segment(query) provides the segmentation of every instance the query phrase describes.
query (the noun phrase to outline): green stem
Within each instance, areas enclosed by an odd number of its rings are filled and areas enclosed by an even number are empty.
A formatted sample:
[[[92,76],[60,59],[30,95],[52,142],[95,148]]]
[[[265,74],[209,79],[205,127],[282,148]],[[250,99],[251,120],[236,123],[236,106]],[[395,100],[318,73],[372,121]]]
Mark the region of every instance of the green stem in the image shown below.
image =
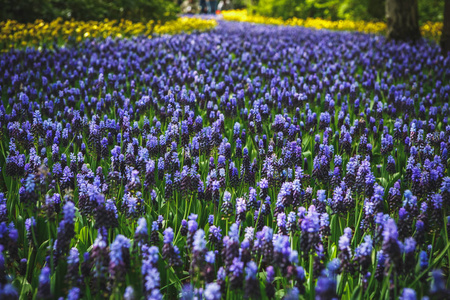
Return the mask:
[[[416,278],[410,286],[413,286],[426,274],[440,261],[450,247],[450,244],[447,244],[447,245],[434,261],[433,263],[429,264],[428,268],[421,273]]]
[[[315,299],[314,281],[313,274],[313,268],[314,258],[314,254],[310,254],[309,257],[309,287],[310,299]]]

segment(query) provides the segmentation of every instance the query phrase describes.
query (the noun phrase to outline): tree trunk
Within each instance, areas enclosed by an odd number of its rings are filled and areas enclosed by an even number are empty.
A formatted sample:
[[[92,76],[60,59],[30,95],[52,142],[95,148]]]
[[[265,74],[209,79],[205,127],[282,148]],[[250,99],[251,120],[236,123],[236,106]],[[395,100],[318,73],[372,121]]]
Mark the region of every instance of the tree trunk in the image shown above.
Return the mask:
[[[418,0],[386,0],[386,10],[387,32],[387,38],[397,40],[416,40],[420,38],[420,31],[418,21]]]
[[[441,38],[441,42],[440,40],[442,52],[445,56],[449,55],[450,49],[450,0],[446,0],[445,2],[444,13],[444,20]]]

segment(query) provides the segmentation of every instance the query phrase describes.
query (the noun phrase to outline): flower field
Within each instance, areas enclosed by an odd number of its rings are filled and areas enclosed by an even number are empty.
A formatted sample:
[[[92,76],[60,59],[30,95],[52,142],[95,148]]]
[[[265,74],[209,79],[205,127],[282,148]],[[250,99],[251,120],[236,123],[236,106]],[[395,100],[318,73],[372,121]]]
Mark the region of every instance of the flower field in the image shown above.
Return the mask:
[[[158,26],[127,23],[74,24],[70,23],[1,24],[0,85],[1,104],[0,109],[0,299],[250,299],[406,299],[448,299],[450,246],[450,181],[448,163],[450,147],[449,101],[450,58],[441,56],[438,44],[424,39],[414,45],[387,41],[377,34],[320,30],[294,26],[273,26],[194,19],[188,29],[176,22]],[[43,34],[34,39],[36,29]],[[42,46],[44,40],[53,47]]]

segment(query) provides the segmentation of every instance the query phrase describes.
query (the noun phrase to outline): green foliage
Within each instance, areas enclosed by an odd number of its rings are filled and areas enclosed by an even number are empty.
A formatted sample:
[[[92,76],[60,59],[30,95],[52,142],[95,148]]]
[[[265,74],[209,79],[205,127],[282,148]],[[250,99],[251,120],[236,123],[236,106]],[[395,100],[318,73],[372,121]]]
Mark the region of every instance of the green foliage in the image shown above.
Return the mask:
[[[43,0],[0,0],[0,19],[3,20],[10,19],[14,19],[20,22],[24,22],[31,21],[32,16],[34,16],[33,20],[34,19],[41,18],[45,20],[49,20],[56,17],[56,7],[51,3],[57,1]]]
[[[385,0],[259,0],[248,1],[248,7],[250,12],[269,17],[279,17],[286,19],[294,17],[301,18],[315,17],[334,20],[344,19],[351,20],[380,21],[384,20],[385,16]],[[419,0],[419,13],[421,22],[432,21],[434,22],[443,20],[443,14],[444,0]]]
[[[322,17],[326,15],[330,14],[331,5],[323,6],[328,2],[332,1],[322,0],[315,1],[311,0],[260,0],[258,1],[254,1],[248,5],[251,11],[251,12],[265,16],[272,17],[280,17],[284,19],[295,17],[301,18],[314,17]],[[334,3],[339,1],[333,0]]]
[[[438,22],[442,22],[443,20],[444,8],[444,0],[418,0],[420,21],[423,22],[429,21]]]
[[[126,19],[136,21],[160,20],[164,21],[175,18],[179,8],[172,1],[166,0],[0,0],[0,20],[13,19],[22,22],[32,22],[36,19],[42,19],[46,21],[50,21],[61,16],[63,19],[90,20],[102,20],[106,18],[113,19]]]
[[[385,0],[347,0],[340,2],[338,10],[338,18],[342,19],[357,20],[372,20],[370,21],[379,20],[383,20],[385,16]]]
[[[313,18],[317,17],[321,18],[334,20],[341,19],[381,19],[384,15],[384,1],[374,0],[347,0],[343,1],[337,0],[320,0],[316,1],[312,0],[260,0],[255,4],[250,6],[253,12],[266,16],[275,17],[279,17],[286,19],[293,17],[304,18]]]
[[[231,7],[229,8],[236,9],[242,9],[246,8],[247,4],[247,0],[231,0],[226,1],[231,3]]]

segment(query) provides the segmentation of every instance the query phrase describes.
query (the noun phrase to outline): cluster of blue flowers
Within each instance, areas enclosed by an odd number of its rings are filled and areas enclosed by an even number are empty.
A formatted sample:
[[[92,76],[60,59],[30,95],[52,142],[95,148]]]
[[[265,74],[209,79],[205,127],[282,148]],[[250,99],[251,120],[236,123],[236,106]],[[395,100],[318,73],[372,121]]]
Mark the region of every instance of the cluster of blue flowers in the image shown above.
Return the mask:
[[[340,297],[417,299],[421,297],[450,298],[448,286],[450,223],[450,175],[447,161],[450,148],[450,58],[441,56],[437,45],[422,40],[413,45],[386,41],[382,36],[223,22],[212,32],[150,38],[85,40],[74,47],[11,50],[0,55],[0,133],[2,152],[0,159],[0,299],[18,299],[20,292],[26,298],[57,299],[107,298],[115,294],[126,299],[221,299],[233,294],[252,299],[273,298],[297,299],[302,295],[311,299],[331,299]]]

